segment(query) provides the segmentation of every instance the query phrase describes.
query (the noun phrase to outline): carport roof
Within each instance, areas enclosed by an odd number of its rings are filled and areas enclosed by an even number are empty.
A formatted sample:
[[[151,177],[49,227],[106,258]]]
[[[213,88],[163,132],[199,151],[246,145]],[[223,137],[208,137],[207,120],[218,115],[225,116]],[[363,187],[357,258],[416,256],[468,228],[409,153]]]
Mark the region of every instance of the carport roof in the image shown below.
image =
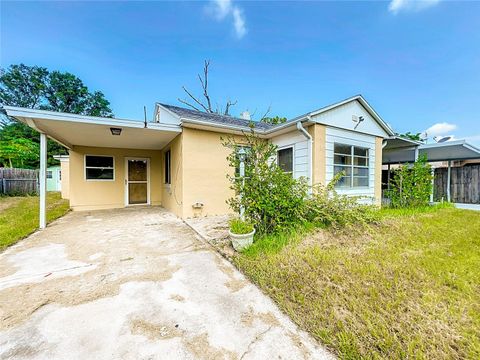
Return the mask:
[[[176,125],[154,123],[150,122],[146,124],[142,121],[88,116],[73,114],[7,106],[3,106],[8,116],[13,117],[70,149],[77,146],[142,149],[161,149],[181,132],[181,127]],[[122,128],[120,135],[112,135],[111,128]]]
[[[458,140],[441,143],[427,144],[418,145],[419,156],[426,155],[429,162],[438,161],[462,160],[473,159],[480,159],[480,149],[471,144],[468,143],[464,140]],[[388,148],[388,145],[383,152],[383,164],[388,164],[410,162],[415,161],[415,146],[406,147]]]

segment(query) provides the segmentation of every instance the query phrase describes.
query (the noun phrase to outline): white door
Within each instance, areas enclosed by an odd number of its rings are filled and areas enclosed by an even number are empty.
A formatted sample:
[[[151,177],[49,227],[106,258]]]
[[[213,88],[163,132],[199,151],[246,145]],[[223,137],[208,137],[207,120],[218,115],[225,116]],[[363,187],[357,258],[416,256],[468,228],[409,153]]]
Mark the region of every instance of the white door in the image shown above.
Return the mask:
[[[126,176],[125,181],[125,201],[126,205],[141,205],[150,204],[149,163],[149,158],[126,158],[125,169]]]

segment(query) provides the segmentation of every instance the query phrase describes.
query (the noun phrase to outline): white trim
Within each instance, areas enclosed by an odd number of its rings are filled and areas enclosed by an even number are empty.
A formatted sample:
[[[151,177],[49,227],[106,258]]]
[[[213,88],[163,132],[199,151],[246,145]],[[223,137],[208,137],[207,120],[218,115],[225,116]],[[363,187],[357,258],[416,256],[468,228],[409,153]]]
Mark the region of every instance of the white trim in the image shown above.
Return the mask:
[[[150,158],[140,157],[125,157],[125,168],[124,172],[125,176],[124,187],[124,201],[126,207],[144,205],[151,205],[150,196],[150,188],[151,184],[150,179]],[[146,179],[147,187],[147,202],[139,204],[129,204],[129,183],[145,183],[145,181],[128,181],[128,160],[138,160],[147,162],[147,181]]]
[[[84,154],[84,180],[88,182],[114,182],[116,177],[116,175],[115,156],[113,155],[90,154]],[[113,160],[113,179],[87,179],[86,172],[86,167],[87,169],[86,162],[86,157],[88,156],[107,157],[111,157]],[[91,168],[93,167],[88,167]]]
[[[23,118],[28,118],[23,121],[28,123],[31,119],[65,121],[98,125],[137,128],[144,128],[144,121],[124,119],[100,117],[88,116],[66,113],[41,110],[32,109],[8,106],[3,106],[9,116]],[[181,127],[177,125],[154,123],[156,122],[147,122],[147,129],[153,130],[170,131],[180,133],[181,131]]]

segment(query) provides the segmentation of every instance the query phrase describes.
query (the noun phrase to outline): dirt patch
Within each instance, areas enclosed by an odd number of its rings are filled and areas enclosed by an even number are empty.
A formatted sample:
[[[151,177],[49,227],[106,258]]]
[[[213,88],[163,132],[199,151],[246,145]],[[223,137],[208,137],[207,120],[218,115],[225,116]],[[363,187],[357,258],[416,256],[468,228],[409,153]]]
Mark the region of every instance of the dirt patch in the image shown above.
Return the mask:
[[[146,336],[149,340],[167,339],[182,336],[182,331],[178,329],[178,324],[174,325],[166,324],[154,324],[146,321],[142,319],[135,319],[130,322],[130,327],[132,334]]]
[[[245,326],[252,327],[255,320],[259,320],[263,322],[267,325],[274,327],[276,326],[280,326],[280,324],[278,320],[275,315],[271,312],[262,312],[264,313],[255,312],[253,308],[249,306],[249,311],[241,315],[241,321]]]
[[[235,277],[235,274],[239,274],[235,270],[231,264],[226,263],[223,259],[216,255],[215,260],[217,267],[230,279],[225,282],[225,286],[230,289],[231,292],[236,292],[245,287],[248,283],[248,281],[243,279],[239,279]]]
[[[184,339],[185,346],[197,359],[206,360],[222,360],[226,359],[237,360],[239,356],[235,353],[226,349],[213,347],[208,340],[208,334],[204,333],[204,334],[196,336],[190,339]]]
[[[185,301],[185,298],[183,296],[176,294],[172,295],[171,294],[170,298],[177,301],[181,302]]]

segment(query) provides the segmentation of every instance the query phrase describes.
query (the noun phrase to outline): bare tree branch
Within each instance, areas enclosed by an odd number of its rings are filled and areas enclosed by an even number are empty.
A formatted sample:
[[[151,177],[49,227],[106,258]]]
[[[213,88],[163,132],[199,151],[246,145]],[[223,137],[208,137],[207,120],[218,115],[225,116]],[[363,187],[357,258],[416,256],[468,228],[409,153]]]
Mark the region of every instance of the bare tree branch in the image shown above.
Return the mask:
[[[228,116],[230,115],[229,112],[231,106],[235,106],[237,104],[237,100],[233,102],[230,100],[228,100],[226,104],[224,115]]]
[[[261,121],[265,119],[270,112],[271,110],[271,104],[270,104],[267,109],[263,116],[261,117],[259,121]]]
[[[237,101],[228,100],[225,106],[224,112],[222,109],[224,108],[217,103],[215,112],[212,108],[211,99],[208,90],[208,75],[210,60],[204,60],[203,78],[200,74],[197,74],[199,80],[202,87],[203,92],[203,96],[207,103],[205,104],[197,98],[183,85],[182,88],[188,96],[188,97],[194,101],[198,106],[193,105],[186,100],[177,99],[182,103],[198,111],[202,108],[205,112],[210,113],[215,113],[230,116],[230,108],[236,105]]]
[[[199,105],[207,112],[212,112],[210,111],[209,111],[207,107],[201,102],[193,95],[187,90],[185,86],[182,86],[183,89],[191,99],[192,99]]]
[[[192,108],[197,111],[202,111],[193,105],[189,103],[185,100],[178,98],[177,99],[178,101]]]

